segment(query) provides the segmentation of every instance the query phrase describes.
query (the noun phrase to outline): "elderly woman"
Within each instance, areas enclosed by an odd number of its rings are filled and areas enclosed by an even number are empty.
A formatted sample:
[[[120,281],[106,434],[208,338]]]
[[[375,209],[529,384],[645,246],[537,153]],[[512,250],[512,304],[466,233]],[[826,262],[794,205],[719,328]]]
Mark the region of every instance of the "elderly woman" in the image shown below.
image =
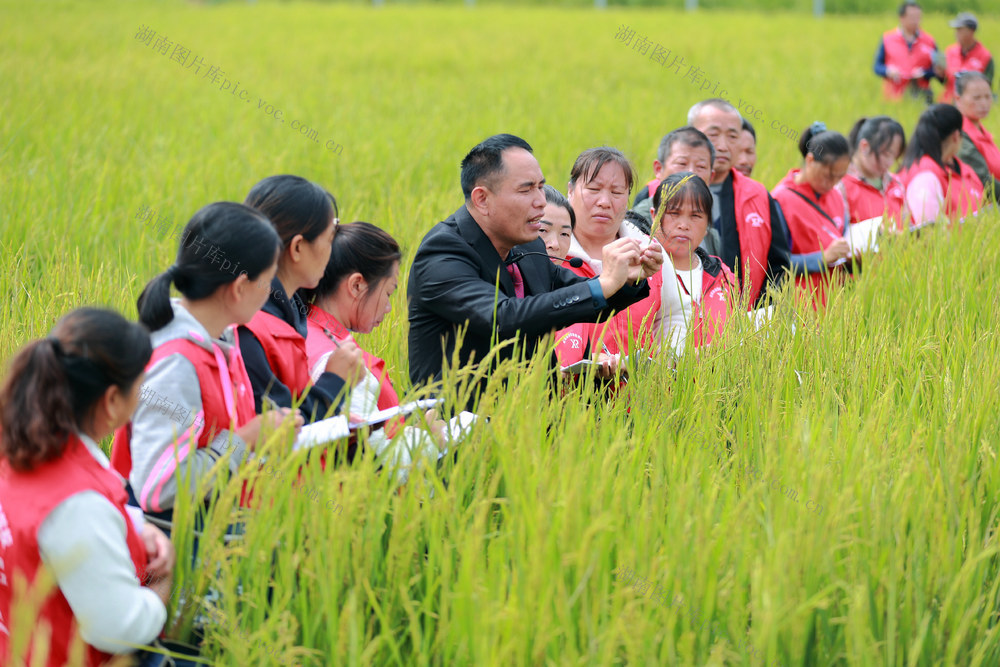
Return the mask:
[[[984,186],[987,195],[996,202],[997,196],[997,182],[1000,178],[1000,152],[990,132],[986,130],[982,123],[989,113],[993,101],[993,97],[988,80],[982,73],[968,71],[958,73],[955,78],[956,92],[958,96],[955,105],[963,116],[962,131],[962,140],[958,158],[974,171]]]
[[[622,152],[612,147],[599,147],[586,150],[578,156],[572,167],[568,187],[568,199],[575,215],[575,220],[568,258],[579,258],[583,263],[578,267],[563,264],[570,270],[584,277],[592,278],[601,275],[604,247],[629,240],[647,244],[650,239],[633,224],[625,220],[629,195],[635,180],[635,170]],[[613,372],[615,368],[614,354],[617,350],[603,338],[610,323],[596,324],[587,323],[574,325],[556,332],[557,346],[556,352],[561,364],[566,366],[591,356],[599,361],[607,362],[606,372]]]
[[[614,148],[599,147],[586,150],[578,156],[572,168],[568,185],[570,202],[575,213],[576,222],[570,244],[569,257],[579,257],[585,264],[574,271],[588,278],[601,275],[603,248],[621,238],[638,239],[644,244],[649,238],[631,223],[625,220],[629,194],[635,181],[635,170],[622,152]]]

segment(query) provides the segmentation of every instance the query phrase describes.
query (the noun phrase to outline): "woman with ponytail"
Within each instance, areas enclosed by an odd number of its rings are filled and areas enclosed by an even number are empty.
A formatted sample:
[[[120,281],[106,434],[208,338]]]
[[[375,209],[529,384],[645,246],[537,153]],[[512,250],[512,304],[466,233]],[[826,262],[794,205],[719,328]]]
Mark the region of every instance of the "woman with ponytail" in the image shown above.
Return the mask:
[[[846,174],[837,188],[847,200],[852,224],[881,216],[883,229],[902,232],[905,228],[904,203],[905,188],[899,178],[889,171],[905,151],[906,143],[904,128],[888,115],[859,119],[850,132],[851,161]]]
[[[942,215],[953,221],[962,221],[967,215],[978,213],[983,193],[982,182],[972,169],[958,158],[962,140],[963,117],[960,111],[950,104],[933,104],[921,114],[906,153],[901,174],[906,190],[906,201],[914,226],[936,221]]]
[[[266,400],[281,408],[297,407],[307,422],[320,421],[339,408],[349,387],[364,371],[361,352],[353,342],[347,342],[330,355],[320,374],[312,379],[306,349],[306,316],[309,310],[297,291],[315,287],[323,276],[331,253],[331,245],[338,226],[336,203],[332,195],[317,184],[297,176],[279,175],[266,178],[252,188],[244,203],[261,212],[269,219],[281,242],[277,273],[269,283],[270,293],[264,307],[248,322],[239,328],[238,333],[258,412]]]
[[[232,448],[231,470],[235,471],[260,440],[262,428],[274,429],[287,417],[288,409],[256,415],[252,392],[232,327],[249,322],[268,297],[268,286],[276,271],[280,240],[266,217],[246,205],[221,201],[201,208],[186,225],[175,264],[149,282],[138,299],[139,320],[151,331],[154,350],[147,371],[142,400],[131,422],[117,431],[112,450],[112,462],[121,475],[128,476],[138,507],[168,532],[172,527],[172,511],[179,497],[208,476],[226,450]],[[171,284],[181,293],[179,299],[170,299]]]
[[[0,664],[102,665],[153,641],[163,629],[171,587],[174,553],[170,541],[155,526],[144,522],[141,513],[127,511],[125,481],[116,474],[97,443],[129,420],[138,403],[143,372],[151,353],[150,337],[143,329],[111,311],[83,307],[64,316],[46,338],[29,343],[14,357],[0,393]],[[30,605],[41,595],[37,624],[30,630],[23,624],[12,628],[12,611]],[[55,582],[51,589],[45,582],[49,574]],[[48,652],[42,663],[39,648]]]
[[[352,332],[370,334],[391,310],[391,296],[397,288],[401,250],[394,238],[381,229],[366,222],[355,222],[341,226],[333,240],[331,254],[325,272],[315,288],[301,291],[303,298],[309,305],[306,345],[312,378],[319,377],[327,366],[329,357],[345,344],[353,343]],[[392,426],[372,433],[368,444],[376,454],[397,470],[400,483],[407,481],[409,465],[423,456],[436,460],[440,446],[446,445],[445,423],[437,418],[437,411],[431,410],[425,414],[432,431],[406,426],[400,433]],[[377,411],[399,406],[399,398],[388,375],[384,360],[362,351],[366,370],[347,399],[350,413],[362,417]],[[473,419],[472,413],[464,413],[457,420],[467,423]]]
[[[845,199],[835,187],[846,174],[850,160],[848,141],[839,133],[827,130],[825,124],[816,122],[804,131],[798,144],[805,161],[800,169],[792,169],[772,192],[773,198],[778,201],[786,219],[790,235],[793,267],[796,273],[796,284],[812,297],[814,305],[826,304],[825,284],[834,276],[842,277],[845,273],[841,266],[850,254],[850,246],[845,237],[850,216]]]

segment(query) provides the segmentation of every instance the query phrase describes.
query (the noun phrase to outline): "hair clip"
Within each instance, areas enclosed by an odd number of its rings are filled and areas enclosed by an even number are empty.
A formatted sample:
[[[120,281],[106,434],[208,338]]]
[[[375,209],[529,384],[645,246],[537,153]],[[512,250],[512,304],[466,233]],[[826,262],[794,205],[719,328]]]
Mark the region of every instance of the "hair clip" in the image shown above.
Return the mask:
[[[811,124],[810,129],[812,134],[817,134],[826,131],[827,127],[825,123],[821,121],[815,121]]]

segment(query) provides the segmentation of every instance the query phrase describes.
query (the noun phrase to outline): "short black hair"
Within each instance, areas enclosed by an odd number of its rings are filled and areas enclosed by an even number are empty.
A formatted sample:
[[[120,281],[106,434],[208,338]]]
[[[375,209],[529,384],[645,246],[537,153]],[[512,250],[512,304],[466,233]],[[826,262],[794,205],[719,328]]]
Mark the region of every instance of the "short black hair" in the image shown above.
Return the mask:
[[[571,169],[568,185],[572,188],[578,180],[586,184],[594,180],[606,163],[615,163],[622,169],[626,182],[627,190],[631,192],[635,179],[635,171],[628,159],[619,149],[607,146],[601,146],[583,151],[576,159]]]
[[[472,189],[481,185],[489,187],[494,184],[496,177],[504,173],[504,168],[502,154],[505,150],[512,148],[521,148],[533,154],[531,146],[524,140],[511,134],[497,134],[484,140],[471,149],[461,162],[461,187],[466,201],[470,201]]]
[[[898,9],[898,14],[901,18],[906,12],[910,8],[922,9],[920,4],[917,2],[912,0],[908,0],[901,3]]]
[[[757,138],[754,126],[744,117],[742,120],[742,130],[750,133],[756,143]]]
[[[706,135],[692,126],[688,125],[674,130],[663,137],[660,143],[657,157],[661,164],[665,163],[670,156],[675,142],[692,148],[706,147],[710,155],[710,165],[714,165],[716,153],[713,145]]]
[[[575,212],[573,208],[566,197],[552,186],[547,183],[543,189],[546,199],[546,203],[562,207],[568,212],[571,224],[571,229],[575,230],[576,218]]]

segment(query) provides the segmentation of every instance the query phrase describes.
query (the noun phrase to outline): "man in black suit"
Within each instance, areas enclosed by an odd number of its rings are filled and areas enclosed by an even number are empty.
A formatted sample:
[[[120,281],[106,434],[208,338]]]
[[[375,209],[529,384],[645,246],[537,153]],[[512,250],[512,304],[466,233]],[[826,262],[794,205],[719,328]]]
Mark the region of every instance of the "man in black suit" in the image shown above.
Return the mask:
[[[409,364],[411,381],[416,385],[441,379],[443,365],[454,357],[459,329],[467,327],[456,357],[461,366],[482,362],[495,344],[516,338],[526,357],[531,355],[543,335],[578,322],[596,322],[648,295],[646,279],[662,267],[663,255],[658,243],[644,249],[636,239],[619,239],[604,248],[602,275],[588,280],[552,263],[538,235],[546,202],[543,187],[546,181],[528,143],[514,135],[502,134],[488,138],[472,149],[462,162],[461,183],[466,203],[446,220],[435,225],[424,238],[416,254],[408,282],[409,316]],[[494,363],[513,357],[512,345],[507,345],[496,355]]]

